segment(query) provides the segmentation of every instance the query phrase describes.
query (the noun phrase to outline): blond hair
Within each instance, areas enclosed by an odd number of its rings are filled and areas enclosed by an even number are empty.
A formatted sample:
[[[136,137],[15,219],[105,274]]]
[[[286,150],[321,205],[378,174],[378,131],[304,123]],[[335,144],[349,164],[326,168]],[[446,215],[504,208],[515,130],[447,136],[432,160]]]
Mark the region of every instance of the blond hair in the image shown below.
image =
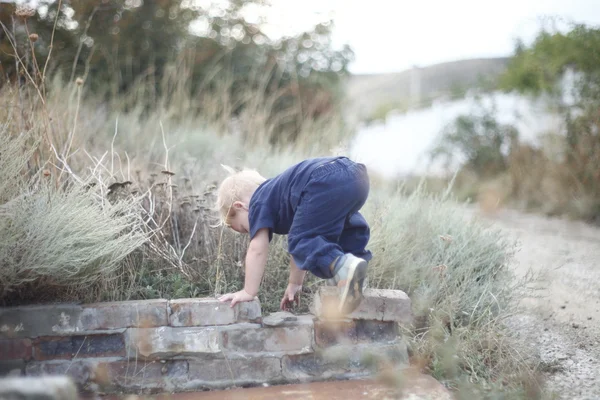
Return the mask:
[[[217,202],[216,207],[219,213],[222,224],[228,225],[231,218],[235,216],[235,211],[232,204],[237,201],[243,201],[251,197],[254,192],[266,179],[255,170],[247,169],[237,172],[230,167],[222,166],[228,171],[230,175],[224,179],[218,189],[217,196]]]

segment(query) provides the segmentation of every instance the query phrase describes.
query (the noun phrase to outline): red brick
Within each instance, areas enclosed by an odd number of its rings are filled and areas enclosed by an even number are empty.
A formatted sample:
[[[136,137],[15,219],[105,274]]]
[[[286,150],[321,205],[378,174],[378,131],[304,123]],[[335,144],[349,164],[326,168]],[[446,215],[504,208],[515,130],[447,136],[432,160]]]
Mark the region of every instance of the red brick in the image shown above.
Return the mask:
[[[119,334],[106,334],[79,336],[61,337],[44,337],[36,339],[34,343],[34,358],[41,361],[45,360],[60,359],[70,359],[76,356],[79,358],[92,357],[107,357],[126,356],[125,345],[123,335]]]
[[[30,339],[0,339],[0,360],[30,360],[32,357],[32,344]]]

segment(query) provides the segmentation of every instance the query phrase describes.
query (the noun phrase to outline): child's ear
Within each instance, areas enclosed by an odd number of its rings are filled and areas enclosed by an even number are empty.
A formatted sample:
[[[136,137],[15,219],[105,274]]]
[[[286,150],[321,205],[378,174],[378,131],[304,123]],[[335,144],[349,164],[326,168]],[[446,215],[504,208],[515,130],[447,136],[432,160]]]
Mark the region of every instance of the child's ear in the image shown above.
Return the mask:
[[[247,210],[247,206],[242,202],[240,201],[236,201],[233,203],[233,207],[237,210]]]

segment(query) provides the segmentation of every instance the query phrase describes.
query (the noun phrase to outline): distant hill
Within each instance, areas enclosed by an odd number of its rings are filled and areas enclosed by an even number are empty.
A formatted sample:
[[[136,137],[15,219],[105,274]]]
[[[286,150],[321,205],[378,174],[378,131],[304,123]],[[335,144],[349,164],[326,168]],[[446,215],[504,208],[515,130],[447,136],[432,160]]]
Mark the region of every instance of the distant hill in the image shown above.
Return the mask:
[[[463,91],[478,84],[482,80],[493,81],[505,70],[509,57],[497,58],[471,59],[442,63],[424,67],[417,67],[397,73],[352,75],[346,85],[346,92],[349,98],[350,114],[356,117],[363,118],[369,116],[378,110],[392,109],[401,105],[405,107],[425,104],[432,99],[453,94],[458,95]]]

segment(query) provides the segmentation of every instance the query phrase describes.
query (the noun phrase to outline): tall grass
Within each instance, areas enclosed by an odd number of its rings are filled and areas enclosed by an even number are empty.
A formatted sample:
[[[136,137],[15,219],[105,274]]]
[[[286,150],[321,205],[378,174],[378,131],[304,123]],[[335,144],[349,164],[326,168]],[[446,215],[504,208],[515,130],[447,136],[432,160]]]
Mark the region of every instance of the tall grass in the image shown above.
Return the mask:
[[[0,240],[2,304],[21,304],[44,301],[85,301],[211,296],[242,288],[244,255],[248,239],[223,227],[213,228],[215,189],[225,174],[219,164],[254,167],[269,177],[307,156],[329,154],[350,133],[337,117],[305,123],[292,147],[269,144],[273,131],[261,116],[259,104],[240,120],[243,130],[232,129],[230,114],[225,125],[206,115],[182,112],[178,107],[195,101],[189,92],[177,89],[169,101],[158,100],[152,109],[129,101],[120,106],[117,98],[110,104],[85,91],[85,85],[64,85],[57,76],[44,102],[22,88],[6,88],[0,94],[0,103],[8,110],[1,134],[0,174],[11,179],[0,183]],[[510,272],[509,263],[516,244],[496,230],[473,218],[447,195],[428,195],[421,187],[410,193],[376,181],[364,214],[373,226],[370,246],[375,256],[369,268],[370,287],[405,289],[413,301],[417,324],[407,330],[415,363],[453,388],[487,397],[499,392],[516,395],[535,385],[532,367],[504,329],[503,320],[512,313],[524,287]],[[266,313],[276,310],[287,282],[289,260],[285,238],[275,237],[259,297]],[[310,296],[322,282],[310,276],[305,283],[300,312],[308,311]],[[227,110],[227,99],[215,98],[214,109]],[[185,80],[170,87],[185,88]],[[247,98],[262,98],[249,90]]]
[[[508,268],[517,244],[503,232],[470,215],[468,211],[448,197],[448,192],[436,195],[426,193],[423,187],[419,186],[409,194],[400,190],[377,196],[387,200],[369,211],[370,220],[374,221],[372,246],[376,256],[371,267],[370,284],[379,287],[404,289],[411,298],[416,321],[409,333],[416,362],[449,387],[458,390],[461,398],[486,398],[494,394],[493,386],[515,396],[524,389],[523,382],[540,391],[534,369],[525,359],[531,360],[531,355],[512,341],[503,321],[517,311],[518,300],[527,292],[528,277],[519,281]],[[475,397],[464,396],[467,391],[479,392]]]

